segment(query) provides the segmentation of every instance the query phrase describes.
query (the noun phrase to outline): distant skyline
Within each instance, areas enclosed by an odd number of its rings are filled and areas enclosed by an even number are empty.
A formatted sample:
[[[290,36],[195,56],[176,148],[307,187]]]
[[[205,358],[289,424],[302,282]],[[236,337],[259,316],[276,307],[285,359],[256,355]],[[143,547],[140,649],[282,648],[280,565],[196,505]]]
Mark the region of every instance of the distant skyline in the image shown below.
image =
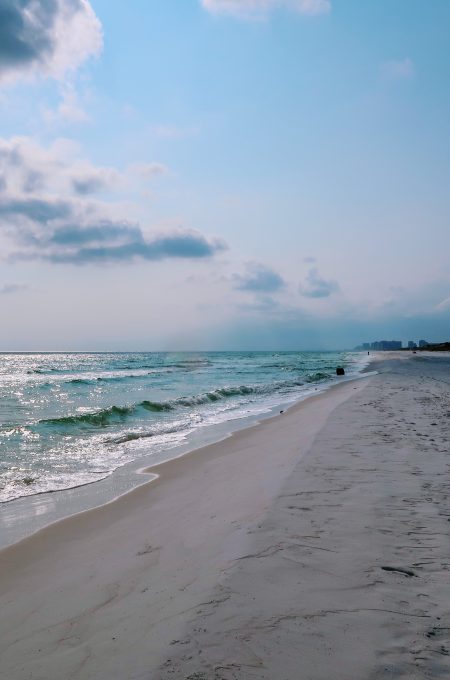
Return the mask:
[[[98,350],[345,349],[378,338],[439,342],[450,339],[450,108],[448,35],[450,12],[449,0],[368,0],[361,2],[326,0],[134,0],[126,4],[102,0],[0,0],[0,312],[2,320],[0,350]]]

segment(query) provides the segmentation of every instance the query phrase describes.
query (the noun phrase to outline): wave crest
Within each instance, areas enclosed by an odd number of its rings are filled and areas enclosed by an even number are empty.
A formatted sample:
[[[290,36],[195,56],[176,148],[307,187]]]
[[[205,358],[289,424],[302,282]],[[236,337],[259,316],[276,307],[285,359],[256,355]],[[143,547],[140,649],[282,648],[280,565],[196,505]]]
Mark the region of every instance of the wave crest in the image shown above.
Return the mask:
[[[44,425],[56,426],[61,425],[87,425],[99,427],[105,427],[113,421],[122,420],[133,412],[134,407],[126,407],[112,406],[112,407],[95,412],[76,414],[76,415],[60,417],[61,418],[46,419],[39,421],[39,424]]]
[[[61,427],[75,426],[84,427],[95,427],[104,428],[112,424],[120,422],[129,417],[135,416],[144,411],[156,414],[171,412],[181,408],[192,408],[238,397],[270,395],[281,391],[301,386],[306,382],[309,383],[327,380],[331,375],[321,372],[317,372],[303,378],[253,385],[227,386],[196,395],[181,397],[166,401],[156,401],[146,400],[127,406],[114,406],[94,412],[77,414],[51,419],[41,420],[37,425]]]

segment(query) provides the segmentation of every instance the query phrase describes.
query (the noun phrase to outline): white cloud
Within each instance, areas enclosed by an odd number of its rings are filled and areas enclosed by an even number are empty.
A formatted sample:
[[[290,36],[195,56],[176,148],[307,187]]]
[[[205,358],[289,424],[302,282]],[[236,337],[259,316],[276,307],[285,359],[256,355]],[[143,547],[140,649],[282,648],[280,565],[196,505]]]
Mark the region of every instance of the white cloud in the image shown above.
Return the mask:
[[[102,48],[103,40],[101,24],[88,0],[0,0],[0,82],[11,82],[24,77],[28,78],[38,75],[61,79],[69,72],[74,71],[90,57],[98,54]]]
[[[111,167],[97,167],[86,161],[80,161],[67,171],[67,179],[71,185],[71,189],[78,195],[87,195],[105,191],[110,191],[119,187],[125,182],[125,176],[116,169]]]
[[[305,15],[315,15],[327,13],[331,10],[331,0],[201,0],[202,7],[213,14],[231,15],[241,18],[251,18],[261,19],[265,18],[273,11],[279,9],[283,9]]]
[[[317,268],[313,267],[309,271],[305,279],[304,284],[300,285],[300,292],[303,296],[311,298],[326,298],[336,292],[338,292],[340,288],[338,283],[333,280],[326,280],[320,275]]]
[[[0,138],[0,192],[6,188],[9,193],[23,193],[32,195],[45,193],[58,197],[63,197],[70,193],[79,196],[94,194],[100,192],[132,188],[137,177],[148,180],[168,172],[168,168],[159,162],[136,162],[121,171],[113,167],[95,165],[81,156],[79,146],[68,138],[59,138],[46,148],[31,138],[18,136],[8,139]]]
[[[381,70],[383,77],[388,80],[409,80],[413,78],[415,73],[414,64],[410,58],[407,57],[403,59],[387,61],[382,65]]]
[[[166,174],[168,172],[168,168],[163,164],[154,162],[152,163],[142,163],[135,163],[129,166],[129,171],[134,174],[145,180],[153,178],[153,177]]]
[[[284,280],[278,272],[271,268],[259,262],[251,262],[246,264],[245,270],[245,274],[236,274],[233,278],[237,289],[242,291],[260,294],[273,293],[283,289],[286,285]]]
[[[38,259],[57,264],[71,263],[76,264],[118,262],[130,262],[136,260],[156,261],[169,258],[188,259],[205,259],[226,248],[226,243],[217,239],[209,239],[197,231],[179,228],[150,233],[130,216],[130,206],[125,207],[111,200],[117,196],[111,190],[131,188],[135,180],[135,167],[127,168],[123,173],[112,167],[96,166],[80,157],[78,147],[69,140],[58,140],[47,149],[27,137],[0,140],[0,249],[3,257],[12,261]],[[159,164],[137,164],[148,178],[161,171],[163,167]],[[14,292],[11,288],[3,292]]]
[[[73,84],[66,83],[60,87],[60,93],[61,99],[56,109],[45,109],[43,112],[43,117],[46,123],[53,125],[60,122],[65,123],[83,123],[89,121],[89,117],[80,99],[80,96]]]

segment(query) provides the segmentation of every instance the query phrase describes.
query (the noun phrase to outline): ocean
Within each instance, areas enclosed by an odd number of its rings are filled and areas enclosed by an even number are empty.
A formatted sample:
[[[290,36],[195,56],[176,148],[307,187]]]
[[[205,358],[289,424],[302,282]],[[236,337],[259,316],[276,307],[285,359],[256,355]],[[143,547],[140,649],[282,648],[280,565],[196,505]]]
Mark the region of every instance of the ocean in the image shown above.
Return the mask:
[[[277,406],[288,405],[330,385],[337,380],[335,368],[343,365],[348,377],[355,376],[367,365],[367,357],[359,353],[343,352],[203,352],[199,353],[6,353],[0,354],[0,502],[4,503],[21,497],[77,487],[103,479],[125,464],[166,451],[169,458],[170,452],[202,428],[212,428],[229,422],[271,413]]]

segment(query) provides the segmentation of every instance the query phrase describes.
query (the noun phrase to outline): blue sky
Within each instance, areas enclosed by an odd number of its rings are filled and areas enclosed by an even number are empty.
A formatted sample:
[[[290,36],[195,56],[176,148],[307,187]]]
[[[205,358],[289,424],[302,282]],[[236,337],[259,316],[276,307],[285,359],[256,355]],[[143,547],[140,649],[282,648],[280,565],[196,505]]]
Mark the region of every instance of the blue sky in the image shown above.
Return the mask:
[[[445,0],[366,0],[134,0],[128,3],[95,0],[42,0],[37,3],[0,0],[0,312],[4,321],[0,349],[290,349],[339,348],[382,337],[445,340],[450,335],[450,134],[449,48],[450,4]]]

